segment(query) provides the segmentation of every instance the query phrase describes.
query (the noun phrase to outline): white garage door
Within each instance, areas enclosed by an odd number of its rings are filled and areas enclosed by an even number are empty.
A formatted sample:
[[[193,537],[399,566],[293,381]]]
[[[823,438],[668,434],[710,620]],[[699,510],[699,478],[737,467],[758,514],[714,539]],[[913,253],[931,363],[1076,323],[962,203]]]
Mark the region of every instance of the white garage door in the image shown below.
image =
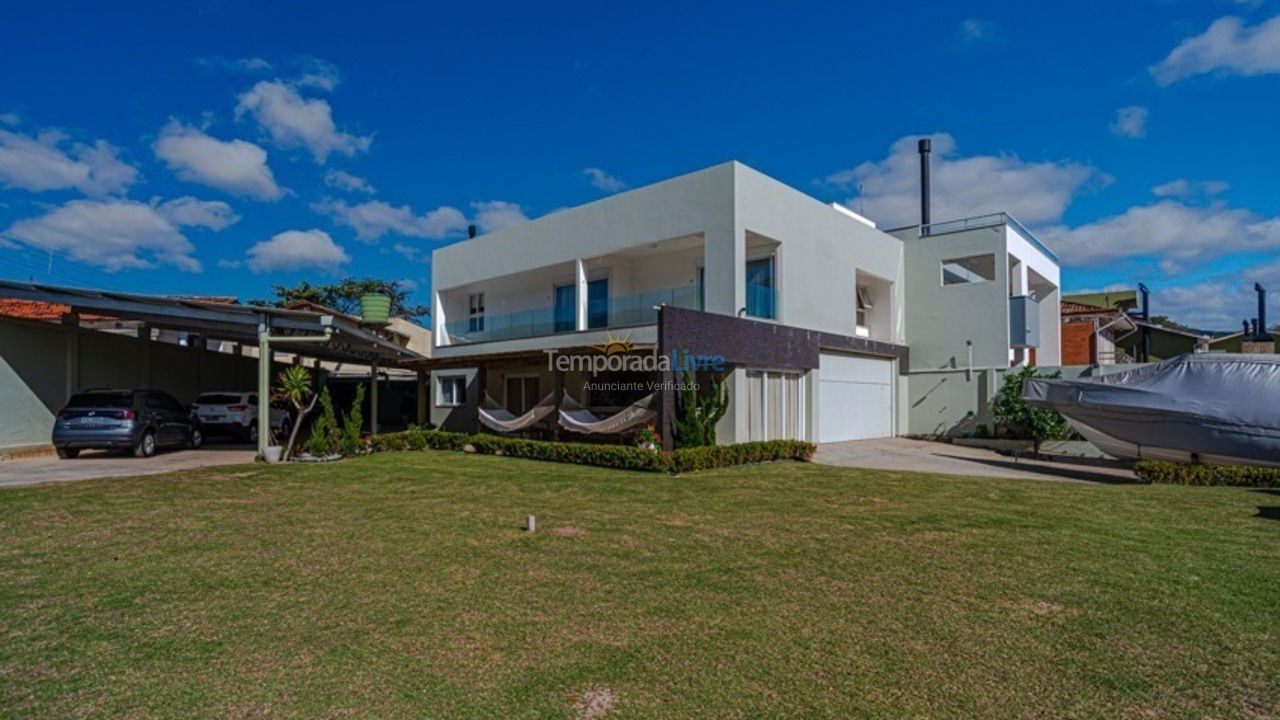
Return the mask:
[[[831,442],[893,436],[894,432],[893,416],[894,394],[893,360],[863,356],[822,352],[820,356],[818,404],[818,442]]]

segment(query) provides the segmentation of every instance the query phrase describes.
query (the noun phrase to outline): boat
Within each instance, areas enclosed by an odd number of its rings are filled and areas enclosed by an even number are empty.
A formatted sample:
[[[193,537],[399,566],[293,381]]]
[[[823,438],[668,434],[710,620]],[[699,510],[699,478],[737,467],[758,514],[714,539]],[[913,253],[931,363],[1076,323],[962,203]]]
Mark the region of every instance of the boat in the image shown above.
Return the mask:
[[[1126,460],[1161,460],[1186,463],[1280,467],[1280,355],[1205,353],[1182,355],[1162,362],[1102,376],[1073,379],[1027,379],[1021,397],[1033,406],[1057,410],[1087,440],[1109,455]]]

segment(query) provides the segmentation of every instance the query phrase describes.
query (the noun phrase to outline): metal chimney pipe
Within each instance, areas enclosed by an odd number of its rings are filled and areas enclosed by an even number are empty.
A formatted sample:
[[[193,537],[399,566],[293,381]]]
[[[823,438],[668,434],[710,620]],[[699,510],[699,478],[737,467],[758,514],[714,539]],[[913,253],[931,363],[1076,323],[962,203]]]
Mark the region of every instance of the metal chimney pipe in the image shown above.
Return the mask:
[[[1266,289],[1259,283],[1255,283],[1254,288],[1257,294],[1257,307],[1258,329],[1254,340],[1261,341],[1267,341],[1271,339],[1267,331],[1266,318]]]
[[[1143,283],[1139,283],[1138,287],[1141,299],[1141,313],[1143,321],[1149,324],[1151,320],[1149,300],[1149,290]],[[1148,325],[1142,326],[1141,341],[1141,362],[1150,362],[1150,357],[1151,332]]]
[[[467,229],[468,233],[468,238],[471,239],[476,237],[477,233],[477,226],[473,224],[469,225]]]
[[[930,164],[929,157],[931,150],[931,139],[923,138],[918,141],[918,152],[920,156],[921,204],[921,235],[927,234],[927,226],[931,223],[930,208]]]

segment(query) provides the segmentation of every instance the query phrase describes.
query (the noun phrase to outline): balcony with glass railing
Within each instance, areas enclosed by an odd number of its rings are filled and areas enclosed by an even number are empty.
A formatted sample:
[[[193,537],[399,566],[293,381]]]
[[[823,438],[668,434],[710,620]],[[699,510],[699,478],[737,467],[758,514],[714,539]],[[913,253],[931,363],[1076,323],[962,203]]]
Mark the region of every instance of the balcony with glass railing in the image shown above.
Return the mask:
[[[554,305],[509,313],[475,316],[445,323],[445,345],[532,338],[577,331],[575,306],[571,301]],[[703,300],[698,287],[690,285],[612,297],[600,301],[589,299],[587,309],[587,330],[635,327],[654,324],[657,320],[658,307],[664,305],[699,310],[703,309]]]

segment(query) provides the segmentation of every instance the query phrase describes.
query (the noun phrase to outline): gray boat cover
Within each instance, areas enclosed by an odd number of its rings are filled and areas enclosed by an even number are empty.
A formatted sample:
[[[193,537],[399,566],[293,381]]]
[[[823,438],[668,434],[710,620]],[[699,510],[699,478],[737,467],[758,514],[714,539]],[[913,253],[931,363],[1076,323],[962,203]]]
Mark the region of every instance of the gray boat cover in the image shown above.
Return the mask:
[[[1084,425],[1103,435],[1142,448],[1166,448],[1187,453],[1192,461],[1204,456],[1263,464],[1280,462],[1280,355],[1218,354],[1188,354],[1148,366],[1097,377],[1071,380],[1035,379],[1025,380],[1022,398],[1034,406],[1058,410],[1075,425]]]

